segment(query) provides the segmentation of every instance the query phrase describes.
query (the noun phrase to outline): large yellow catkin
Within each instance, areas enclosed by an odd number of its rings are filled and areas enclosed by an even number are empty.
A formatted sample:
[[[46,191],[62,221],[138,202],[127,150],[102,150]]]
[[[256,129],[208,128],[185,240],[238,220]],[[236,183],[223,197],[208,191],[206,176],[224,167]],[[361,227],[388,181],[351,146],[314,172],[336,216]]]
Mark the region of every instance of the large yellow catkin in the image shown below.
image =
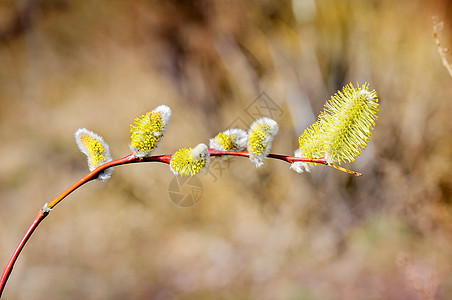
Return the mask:
[[[300,154],[307,158],[317,158],[324,157],[330,162],[352,162],[359,156],[366,147],[375,125],[379,104],[375,90],[369,91],[367,83],[360,87],[354,88],[352,84],[345,86],[342,91],[338,91],[325,105],[325,109],[319,116],[317,121],[307,129],[299,138],[299,144]]]
[[[317,121],[304,131],[302,135],[300,135],[299,140],[299,148],[303,156],[307,158],[319,158],[324,157],[325,153],[324,150],[325,148],[319,121]]]
[[[367,83],[355,89],[351,83],[335,94],[327,103],[325,109],[325,113],[321,114],[320,118],[322,125],[326,156],[330,156],[332,161],[343,162],[351,162],[362,153],[362,150],[365,149],[374,129],[379,104],[375,90],[369,91]]]

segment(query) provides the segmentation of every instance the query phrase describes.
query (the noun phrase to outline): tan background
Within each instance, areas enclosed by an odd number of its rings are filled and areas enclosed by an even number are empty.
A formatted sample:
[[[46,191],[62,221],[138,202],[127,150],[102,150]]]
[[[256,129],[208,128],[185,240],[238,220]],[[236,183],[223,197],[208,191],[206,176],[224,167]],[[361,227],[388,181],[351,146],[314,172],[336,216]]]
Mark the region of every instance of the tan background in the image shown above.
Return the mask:
[[[365,174],[359,179],[320,165],[310,174],[295,174],[284,162],[269,160],[258,170],[246,159],[237,158],[223,171],[211,168],[212,175],[199,175],[203,188],[202,199],[192,208],[180,208],[169,201],[168,186],[173,177],[165,164],[147,164],[117,167],[110,181],[89,183],[68,197],[43,222],[24,249],[5,290],[4,299],[393,299],[450,299],[452,295],[452,164],[451,111],[452,79],[443,66],[432,36],[432,15],[446,22],[440,37],[444,45],[450,47],[451,7],[440,1],[357,1],[304,0],[292,1],[162,1],[70,1],[66,0],[0,1],[0,264],[4,266],[40,207],[88,172],[85,159],[74,144],[73,133],[83,126],[103,136],[116,159],[129,154],[129,125],[134,118],[163,103],[173,109],[172,122],[156,155],[205,142],[238,118],[249,124],[252,120],[245,110],[264,91],[280,108],[283,115],[275,117],[281,127],[271,152],[292,155],[298,137],[315,118],[330,95],[347,83],[368,82],[377,90],[381,104],[377,126],[369,146],[355,163],[346,165]]]

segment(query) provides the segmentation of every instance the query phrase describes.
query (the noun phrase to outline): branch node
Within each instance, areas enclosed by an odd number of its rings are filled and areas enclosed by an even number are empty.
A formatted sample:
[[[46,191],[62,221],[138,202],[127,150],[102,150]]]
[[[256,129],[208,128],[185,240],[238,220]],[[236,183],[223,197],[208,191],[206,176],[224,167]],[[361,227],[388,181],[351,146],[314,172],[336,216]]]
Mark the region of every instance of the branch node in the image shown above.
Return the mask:
[[[49,207],[48,204],[49,203],[45,203],[43,207],[41,209],[42,213],[47,214],[53,209]]]

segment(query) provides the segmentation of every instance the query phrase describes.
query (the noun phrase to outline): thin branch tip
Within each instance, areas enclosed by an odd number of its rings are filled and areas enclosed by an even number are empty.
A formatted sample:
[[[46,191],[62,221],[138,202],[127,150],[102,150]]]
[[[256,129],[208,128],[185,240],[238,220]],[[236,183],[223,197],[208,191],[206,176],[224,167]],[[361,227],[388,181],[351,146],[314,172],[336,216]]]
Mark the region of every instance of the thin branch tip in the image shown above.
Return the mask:
[[[338,170],[355,176],[355,177],[359,177],[363,175],[362,173],[356,171],[350,170],[334,164],[330,163],[328,163],[327,166],[329,166]]]

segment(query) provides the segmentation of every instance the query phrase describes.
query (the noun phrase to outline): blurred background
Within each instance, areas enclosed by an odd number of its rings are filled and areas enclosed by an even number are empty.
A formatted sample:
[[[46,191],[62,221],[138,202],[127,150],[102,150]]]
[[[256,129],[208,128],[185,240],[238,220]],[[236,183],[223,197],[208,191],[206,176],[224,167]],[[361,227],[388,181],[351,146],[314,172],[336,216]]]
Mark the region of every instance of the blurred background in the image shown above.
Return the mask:
[[[259,116],[272,116],[281,127],[271,152],[291,155],[298,145],[298,137],[315,119],[331,95],[348,83],[367,83],[378,92],[380,103],[379,119],[369,146],[355,162],[343,166],[365,173],[360,179],[320,165],[309,174],[295,174],[284,161],[268,160],[258,169],[247,159],[235,158],[228,163],[212,162],[209,172],[198,175],[196,204],[181,208],[170,199],[169,188],[174,177],[165,164],[141,164],[117,167],[108,182],[90,182],[64,200],[39,227],[21,254],[3,295],[5,299],[450,299],[452,295],[452,122],[451,113],[452,78],[443,65],[432,35],[435,15],[445,24],[438,35],[444,47],[451,46],[452,5],[447,1],[333,0],[128,1],[0,0],[0,262],[2,270],[39,209],[88,172],[85,156],[78,150],[72,134],[83,126],[101,135],[108,142],[114,159],[129,155],[129,125],[138,116],[164,103],[173,109],[171,124],[156,154],[165,154],[205,142],[232,124],[245,129]],[[186,185],[178,192],[189,195],[191,187]]]

